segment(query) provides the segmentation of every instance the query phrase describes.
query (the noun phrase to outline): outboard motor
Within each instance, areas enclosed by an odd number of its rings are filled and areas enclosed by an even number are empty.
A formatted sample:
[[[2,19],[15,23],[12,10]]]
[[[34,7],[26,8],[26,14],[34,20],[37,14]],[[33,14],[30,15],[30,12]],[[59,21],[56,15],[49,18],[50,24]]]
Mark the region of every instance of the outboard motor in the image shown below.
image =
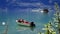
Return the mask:
[[[36,27],[35,26],[34,22],[31,22],[30,26],[32,27]]]
[[[44,13],[48,13],[50,11],[47,9],[43,9]]]

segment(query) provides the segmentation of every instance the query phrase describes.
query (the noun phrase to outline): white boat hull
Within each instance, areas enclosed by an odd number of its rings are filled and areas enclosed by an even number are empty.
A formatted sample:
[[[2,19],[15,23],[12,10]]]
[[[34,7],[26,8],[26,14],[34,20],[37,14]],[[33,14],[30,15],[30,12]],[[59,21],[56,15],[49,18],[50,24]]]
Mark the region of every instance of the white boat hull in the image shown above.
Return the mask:
[[[29,26],[30,26],[30,24],[22,23],[17,22],[18,25]]]

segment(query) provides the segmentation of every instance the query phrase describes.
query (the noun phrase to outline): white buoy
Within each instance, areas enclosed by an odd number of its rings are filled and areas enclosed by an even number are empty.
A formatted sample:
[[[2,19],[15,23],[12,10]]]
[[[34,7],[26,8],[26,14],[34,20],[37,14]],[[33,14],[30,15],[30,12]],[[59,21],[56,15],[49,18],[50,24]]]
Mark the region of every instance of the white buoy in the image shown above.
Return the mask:
[[[2,22],[2,25],[5,25],[5,22]]]

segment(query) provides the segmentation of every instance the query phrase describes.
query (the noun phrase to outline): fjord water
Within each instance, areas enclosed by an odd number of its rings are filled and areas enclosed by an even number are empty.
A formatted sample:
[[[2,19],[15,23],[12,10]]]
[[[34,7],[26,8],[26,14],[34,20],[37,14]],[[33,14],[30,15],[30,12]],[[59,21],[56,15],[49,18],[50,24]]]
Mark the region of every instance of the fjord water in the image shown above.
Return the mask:
[[[23,11],[27,9],[19,10],[21,11],[15,10],[9,9],[11,10],[6,11],[8,12],[2,11],[0,13],[0,34],[3,34],[5,29],[6,29],[4,25],[2,25],[2,22],[4,22],[8,23],[8,30],[7,34],[38,34],[38,32],[42,32],[43,31],[44,33],[44,30],[41,29],[44,28],[44,24],[49,23],[47,22],[51,21],[52,16],[53,18],[54,11],[49,11],[48,14],[44,14],[40,12],[36,12],[28,11]],[[32,21],[36,24],[36,27],[32,30],[30,27],[18,26],[16,22],[16,19],[21,19],[19,18],[24,19],[29,22],[33,22]]]

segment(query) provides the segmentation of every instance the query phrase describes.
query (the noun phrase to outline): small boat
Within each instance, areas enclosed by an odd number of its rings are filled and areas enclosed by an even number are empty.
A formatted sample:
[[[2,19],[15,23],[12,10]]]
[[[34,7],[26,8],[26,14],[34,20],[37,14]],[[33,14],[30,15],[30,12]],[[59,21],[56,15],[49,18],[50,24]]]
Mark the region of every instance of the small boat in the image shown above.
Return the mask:
[[[48,13],[50,11],[47,9],[43,9],[44,13]]]
[[[35,26],[34,22],[31,22],[31,23],[25,20],[21,19],[17,20],[16,21],[18,25],[27,26]]]

